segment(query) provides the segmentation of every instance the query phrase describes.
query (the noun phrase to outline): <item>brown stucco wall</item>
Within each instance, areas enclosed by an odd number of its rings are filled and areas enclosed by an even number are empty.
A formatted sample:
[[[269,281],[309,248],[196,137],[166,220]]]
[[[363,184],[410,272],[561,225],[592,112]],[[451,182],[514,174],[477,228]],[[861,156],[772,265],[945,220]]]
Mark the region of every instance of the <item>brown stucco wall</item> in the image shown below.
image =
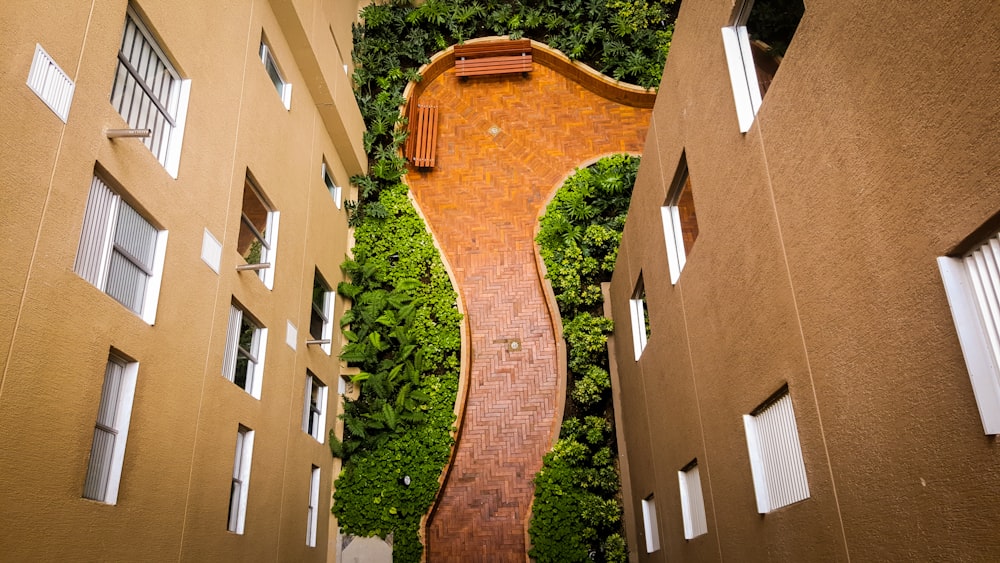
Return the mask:
[[[135,3],[191,88],[178,177],[172,178],[138,139],[107,140],[102,130],[127,126],[108,101],[127,3],[123,1],[66,4],[18,0],[0,7],[0,43],[7,54],[0,66],[0,129],[4,132],[0,147],[0,238],[11,252],[0,279],[0,520],[0,560],[246,560],[327,561],[328,534],[337,532],[329,512],[335,465],[328,448],[301,431],[307,368],[328,386],[327,429],[337,415],[340,332],[335,330],[332,356],[307,345],[313,272],[318,268],[332,287],[337,284],[349,237],[345,212],[336,208],[319,174],[323,158],[349,198],[348,177],[368,167],[360,143],[362,124],[354,100],[338,93],[351,89],[339,59],[300,52],[311,44],[287,21],[322,30],[332,45],[326,12],[350,10],[341,5],[257,0],[183,5],[150,0]],[[150,325],[72,271],[94,166],[101,167],[135,208],[169,234],[155,324]],[[117,505],[111,506],[81,498],[105,366],[111,348],[140,363]],[[280,216],[274,289],[268,291],[254,273],[234,271],[243,260],[235,250],[245,176],[248,168]],[[234,297],[269,330],[260,401],[221,377],[229,307]],[[24,84],[37,41],[77,84],[67,124],[63,122]],[[225,531],[237,425],[255,430],[245,535]],[[260,62],[257,49],[263,29],[286,80],[293,84],[291,111],[285,109]],[[322,468],[317,548],[305,547],[310,466]],[[200,258],[205,228],[223,244],[220,274],[215,274]],[[298,327],[295,351],[286,344],[286,322]],[[306,76],[299,61],[309,59],[320,74]],[[339,94],[320,101],[312,93],[325,90]]]
[[[998,118],[1000,8],[995,3],[969,0],[922,9],[809,1],[795,37],[749,132],[739,134],[720,31],[729,21],[733,4],[724,1],[683,3],[657,103],[611,289],[632,494],[640,544],[631,546],[641,561],[870,560],[992,560],[1000,557],[1000,545],[988,524],[999,516],[996,442],[983,431],[935,262],[1000,209]],[[742,418],[786,383],[794,406],[811,498],[762,516],[757,514]],[[683,150],[689,167],[700,233],[677,285],[669,280],[660,213]],[[709,533],[686,542],[683,537],[676,471],[698,458]],[[641,270],[645,284],[652,334],[640,362],[633,362],[628,300]],[[655,491],[663,550],[645,555],[640,500]]]

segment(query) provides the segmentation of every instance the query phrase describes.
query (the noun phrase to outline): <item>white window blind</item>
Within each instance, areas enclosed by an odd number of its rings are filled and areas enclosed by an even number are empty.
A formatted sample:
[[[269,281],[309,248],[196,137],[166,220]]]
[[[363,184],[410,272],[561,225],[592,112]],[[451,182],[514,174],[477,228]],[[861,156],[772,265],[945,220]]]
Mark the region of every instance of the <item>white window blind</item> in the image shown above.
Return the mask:
[[[230,498],[228,523],[227,527],[229,531],[239,534],[244,534],[247,501],[252,455],[254,432],[240,425],[238,431],[234,458],[232,482]]]
[[[938,262],[959,340],[969,374],[985,433],[990,434],[1000,434],[1000,234],[995,234],[962,258],[940,257]]]
[[[74,270],[85,279],[151,323],[154,316],[167,233],[157,230],[98,177],[94,175],[87,204]]]
[[[707,523],[698,464],[694,463],[685,469],[678,472],[682,513],[684,528],[684,536],[687,540],[701,535],[707,533]]]
[[[30,69],[27,82],[29,87],[63,122],[67,122],[70,107],[75,89],[75,84],[44,49],[37,43],[35,53]]]
[[[646,499],[642,500],[642,505],[643,521],[646,544],[646,553],[652,553],[660,550],[660,542],[657,518],[657,513],[654,495],[650,495]]]
[[[306,543],[308,547],[316,547],[317,526],[319,503],[320,473],[320,468],[312,465],[309,494],[307,521],[307,530]]]
[[[134,393],[137,364],[126,362],[114,356],[110,356],[108,360],[101,394],[83,495],[83,497],[112,504],[116,504]]]
[[[752,414],[744,416],[745,429],[758,508],[758,512],[763,513],[809,498],[810,494],[791,398],[786,389],[778,398],[766,404]]]

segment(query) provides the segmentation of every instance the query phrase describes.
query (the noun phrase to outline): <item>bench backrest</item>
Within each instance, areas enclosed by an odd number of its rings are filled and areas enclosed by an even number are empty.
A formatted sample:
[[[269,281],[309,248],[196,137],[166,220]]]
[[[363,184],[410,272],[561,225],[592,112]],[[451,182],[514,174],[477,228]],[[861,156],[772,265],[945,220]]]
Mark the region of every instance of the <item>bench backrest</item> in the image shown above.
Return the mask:
[[[456,58],[480,58],[515,55],[530,54],[532,50],[530,39],[520,39],[518,40],[505,40],[455,45],[454,52]]]

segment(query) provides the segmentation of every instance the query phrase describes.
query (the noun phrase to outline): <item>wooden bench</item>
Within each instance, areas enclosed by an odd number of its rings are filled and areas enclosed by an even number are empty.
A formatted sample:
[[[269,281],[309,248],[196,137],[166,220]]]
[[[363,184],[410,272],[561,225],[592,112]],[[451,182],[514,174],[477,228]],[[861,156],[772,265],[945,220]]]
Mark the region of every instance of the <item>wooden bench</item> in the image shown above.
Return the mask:
[[[437,125],[438,119],[438,106],[418,104],[412,98],[407,105],[406,116],[408,120],[409,133],[404,148],[404,155],[414,166],[422,168],[431,168],[435,166]]]
[[[528,73],[533,69],[531,43],[528,38],[518,40],[506,40],[456,45],[454,48],[456,75],[461,78],[467,77],[515,73]]]

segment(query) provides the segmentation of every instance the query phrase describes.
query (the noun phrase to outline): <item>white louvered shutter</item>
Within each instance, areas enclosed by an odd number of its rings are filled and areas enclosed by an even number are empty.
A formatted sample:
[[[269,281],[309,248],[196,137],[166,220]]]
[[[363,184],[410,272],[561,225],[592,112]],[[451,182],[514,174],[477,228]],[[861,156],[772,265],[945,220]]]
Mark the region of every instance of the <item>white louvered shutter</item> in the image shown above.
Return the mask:
[[[237,306],[231,306],[223,366],[223,374],[229,381],[235,381],[236,358],[243,312]]]

